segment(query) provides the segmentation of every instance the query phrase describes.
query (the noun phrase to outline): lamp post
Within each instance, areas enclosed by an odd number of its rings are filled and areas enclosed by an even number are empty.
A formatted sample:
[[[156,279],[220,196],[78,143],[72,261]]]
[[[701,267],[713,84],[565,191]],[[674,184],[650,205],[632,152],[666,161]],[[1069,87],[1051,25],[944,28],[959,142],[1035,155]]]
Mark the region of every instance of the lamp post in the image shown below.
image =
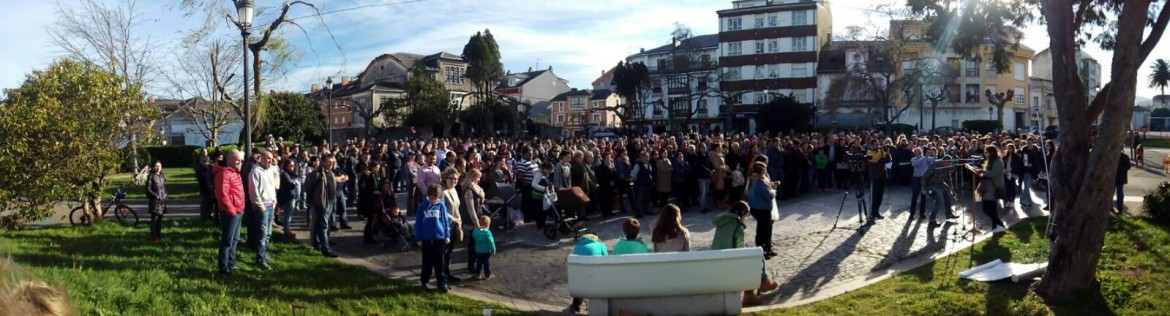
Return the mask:
[[[989,107],[989,120],[995,119],[993,117],[994,111],[994,107]]]
[[[331,101],[331,96],[333,85],[332,77],[327,77],[324,93],[325,92],[327,99],[325,106],[327,111],[326,123],[327,133],[327,140],[329,143],[333,143],[332,124],[332,119],[331,112],[333,105]]]
[[[249,99],[249,91],[248,84],[249,80],[248,63],[248,43],[249,29],[251,25],[254,12],[254,0],[236,0],[235,3],[238,14],[243,43],[243,56],[244,92],[243,96],[244,122],[244,153],[250,153],[252,148],[251,133],[251,121]]]

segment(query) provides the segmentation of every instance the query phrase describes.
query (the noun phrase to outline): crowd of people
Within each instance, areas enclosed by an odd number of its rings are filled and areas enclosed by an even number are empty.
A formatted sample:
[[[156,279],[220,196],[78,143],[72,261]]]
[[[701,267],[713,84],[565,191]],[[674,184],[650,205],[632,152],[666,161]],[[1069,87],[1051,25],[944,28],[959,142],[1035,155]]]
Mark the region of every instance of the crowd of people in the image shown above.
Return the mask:
[[[528,223],[540,230],[550,221],[544,196],[570,190],[581,192],[589,202],[562,210],[579,222],[595,217],[608,218],[622,212],[632,217],[625,224],[626,239],[621,240],[613,253],[691,251],[690,234],[681,222],[682,213],[729,210],[714,219],[718,234],[733,234],[735,242],[711,248],[742,247],[744,220],[749,214],[757,222],[755,246],[763,248],[767,260],[777,255],[772,246],[772,222],[778,220],[776,210],[784,201],[824,191],[849,190],[869,194],[868,225],[895,211],[882,202],[887,184],[911,187],[910,215],[938,226],[942,218],[955,219],[955,192],[971,192],[992,224],[989,230],[1000,233],[1006,225],[1000,218],[1001,205],[1032,207],[1034,182],[1045,178],[1056,144],[1040,135],[1021,133],[978,134],[966,133],[887,135],[876,130],[771,136],[763,134],[705,135],[655,135],[614,138],[488,138],[484,139],[448,138],[381,140],[357,139],[340,144],[288,145],[276,140],[247,157],[241,152],[204,153],[198,168],[205,218],[216,216],[223,226],[219,271],[228,276],[235,263],[235,244],[242,221],[248,225],[247,246],[257,252],[256,264],[267,270],[266,244],[273,226],[289,236],[293,211],[306,210],[312,246],[326,256],[335,257],[329,232],[350,227],[347,207],[353,207],[365,221],[364,242],[377,245],[374,216],[413,216],[416,245],[422,248],[423,287],[435,276],[438,290],[448,290],[447,283],[461,281],[450,272],[453,249],[466,244],[468,271],[477,279],[493,279],[489,261],[495,247],[485,201],[500,195],[504,186],[516,188],[520,214],[508,214],[507,207],[498,216],[508,231]],[[636,239],[643,216],[656,216],[649,245]],[[769,289],[771,282],[764,275],[760,290]]]

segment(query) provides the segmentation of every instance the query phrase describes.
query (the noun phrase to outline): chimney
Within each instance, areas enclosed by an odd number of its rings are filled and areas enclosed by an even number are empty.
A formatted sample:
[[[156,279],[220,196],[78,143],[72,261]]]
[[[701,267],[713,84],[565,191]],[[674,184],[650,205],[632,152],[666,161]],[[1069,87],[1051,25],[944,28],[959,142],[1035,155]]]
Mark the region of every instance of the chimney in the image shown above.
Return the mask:
[[[673,46],[677,48],[678,47],[680,46],[681,42],[678,38],[673,38]]]
[[[528,68],[528,73],[531,73],[533,70],[531,66]]]
[[[579,89],[576,88],[571,88],[571,92],[575,92]]]
[[[320,91],[320,86],[317,84],[312,84],[311,86],[310,93],[316,93]]]
[[[348,85],[350,81],[350,77],[348,76],[342,76],[341,79],[341,86],[343,87]]]
[[[645,49],[644,48],[640,48],[640,53],[645,53]]]

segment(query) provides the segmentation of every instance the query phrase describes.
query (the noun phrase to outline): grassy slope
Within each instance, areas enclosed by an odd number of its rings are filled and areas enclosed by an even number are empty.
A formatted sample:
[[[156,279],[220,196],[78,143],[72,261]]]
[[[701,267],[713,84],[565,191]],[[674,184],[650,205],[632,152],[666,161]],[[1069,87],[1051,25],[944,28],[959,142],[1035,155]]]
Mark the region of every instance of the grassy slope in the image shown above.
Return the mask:
[[[198,183],[194,175],[194,169],[187,167],[180,168],[164,168],[163,172],[166,177],[166,186],[169,199],[194,199],[199,197],[198,187]],[[145,192],[145,187],[131,185],[131,173],[120,173],[109,176],[107,184],[103,198],[109,198],[115,191],[118,187],[122,187],[127,193],[127,199],[146,199]]]
[[[996,259],[1025,263],[1046,261],[1047,243],[1043,235],[1047,218],[1032,219],[1014,227],[1007,233],[988,240],[969,249],[867,287],[827,300],[791,309],[768,311],[767,315],[1012,315],[1147,315],[1164,315],[1170,312],[1170,301],[1165,299],[1170,293],[1170,271],[1167,266],[1170,249],[1170,225],[1158,225],[1139,219],[1126,217],[1112,220],[1098,271],[1099,288],[1078,295],[1074,300],[1047,304],[1029,289],[1035,284],[1003,282],[983,283],[958,278],[957,273],[970,267]]]
[[[230,279],[218,277],[216,265],[218,227],[193,221],[168,221],[164,229],[166,243],[161,246],[148,242],[146,225],[131,229],[106,221],[91,227],[48,228],[17,232],[1,237],[0,254],[11,253],[14,260],[49,283],[66,287],[75,306],[84,315],[289,315],[293,303],[308,305],[307,315],[365,315],[375,313],[386,315],[476,315],[491,304],[448,295],[420,292],[416,286],[388,280],[361,267],[348,265],[321,256],[308,247],[275,236],[268,252],[273,271],[262,272],[249,263],[256,257],[241,243],[238,268]],[[496,310],[497,314],[517,314],[511,311]]]

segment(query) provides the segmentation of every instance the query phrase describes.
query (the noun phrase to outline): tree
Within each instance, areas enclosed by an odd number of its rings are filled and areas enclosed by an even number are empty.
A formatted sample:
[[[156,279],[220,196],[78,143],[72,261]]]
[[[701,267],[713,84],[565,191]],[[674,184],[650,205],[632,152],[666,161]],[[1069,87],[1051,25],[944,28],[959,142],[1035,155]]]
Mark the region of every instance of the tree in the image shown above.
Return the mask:
[[[644,99],[650,92],[650,87],[649,70],[642,62],[630,63],[626,63],[622,60],[615,68],[612,81],[615,93],[625,99],[626,104],[607,107],[608,111],[614,112],[624,125],[628,124],[630,119],[644,117],[643,110],[641,104]]]
[[[213,145],[218,144],[220,132],[234,118],[242,116],[233,112],[233,100],[231,96],[241,92],[239,85],[230,84],[231,76],[229,66],[239,64],[240,54],[227,53],[227,47],[232,47],[221,40],[212,40],[208,42],[198,42],[185,44],[182,53],[175,53],[174,68],[164,72],[165,81],[170,84],[175,96],[181,100],[179,111],[195,122],[199,131]]]
[[[1170,109],[1166,108],[1157,108],[1159,109],[1154,109],[1151,113],[1151,117],[1170,117]]]
[[[940,60],[934,59],[924,60],[922,65],[929,68],[924,69],[921,77],[921,97],[924,102],[930,102],[931,108],[931,130],[936,130],[936,115],[938,103],[949,98],[950,91],[947,87],[955,82],[958,75],[955,69],[944,64]]]
[[[673,39],[677,41],[683,41],[692,37],[693,37],[693,33],[690,27],[683,23],[675,21],[674,24],[674,29],[671,34]]]
[[[1148,76],[1149,84],[1149,88],[1159,88],[1161,93],[1162,103],[1162,107],[1166,107],[1164,90],[1170,83],[1170,63],[1165,59],[1156,59],[1150,67],[1150,73]]]
[[[443,83],[428,75],[423,67],[416,67],[406,79],[404,96],[395,102],[402,102],[407,111],[404,123],[413,127],[431,127],[442,124],[445,131],[449,131],[453,121],[449,119],[453,102],[451,102],[448,91]]]
[[[49,39],[70,58],[99,66],[119,77],[124,90],[136,85],[145,85],[157,75],[157,55],[154,51],[159,48],[151,40],[149,36],[144,36],[136,30],[147,19],[137,5],[135,0],[120,0],[112,6],[97,0],[83,0],[72,6],[58,1],[56,10],[57,20],[48,31]],[[124,123],[126,128],[118,132],[129,136],[130,153],[136,153],[140,137],[149,137],[151,121],[143,117],[127,116]],[[139,160],[131,159],[134,170],[139,170]]]
[[[278,92],[267,96],[273,109],[270,123],[267,130],[270,134],[282,137],[287,140],[299,143],[323,139],[325,135],[325,119],[317,105],[314,101],[299,93],[291,92]]]
[[[997,120],[999,124],[999,129],[1002,130],[1003,122],[1003,109],[1006,103],[1011,102],[1014,97],[1014,90],[1008,90],[1005,92],[992,93],[990,89],[985,90],[985,95],[990,103],[994,105],[997,109]]]
[[[480,107],[479,112],[485,112],[489,113],[496,103],[495,89],[504,78],[505,74],[498,45],[489,30],[485,28],[484,32],[478,32],[471,37],[463,49],[462,56],[469,64],[465,76],[473,85],[474,93],[477,97],[473,99],[474,105]],[[473,117],[478,119],[489,135],[494,132],[495,123],[490,115],[481,115]]]
[[[63,60],[51,64],[47,69],[33,71],[19,88],[5,90],[5,98],[0,104],[0,140],[6,147],[0,154],[0,225],[6,229],[18,229],[52,215],[52,206],[61,201],[89,200],[99,204],[106,178],[119,164],[119,148],[129,140],[124,132],[126,117],[158,118],[157,112],[146,104],[140,85],[125,86],[125,80],[115,73],[93,64],[71,60]]]
[[[1164,2],[1158,7],[1149,0],[1087,1],[1049,1],[1015,0],[999,1],[907,0],[908,7],[932,23],[927,36],[942,45],[948,45],[965,58],[979,59],[989,53],[993,64],[999,71],[1010,68],[1009,52],[1019,41],[1005,26],[1020,27],[1035,20],[1038,12],[1047,30],[1053,62],[1053,94],[1058,108],[1061,131],[1049,179],[1051,192],[1052,227],[1049,233],[1051,244],[1048,268],[1036,291],[1045,299],[1062,299],[1092,286],[1100,257],[1109,216],[1112,182],[1100,179],[1114,179],[1124,132],[1132,115],[1138,70],[1162,38],[1170,19],[1170,5]],[[1112,53],[1111,82],[1105,84],[1093,100],[1088,99],[1087,88],[1080,76],[1077,48],[1091,40]],[[1097,117],[1101,117],[1100,137],[1090,138],[1089,128]],[[989,50],[982,49],[988,41],[994,46]]]
[[[811,104],[801,103],[791,95],[779,95],[766,105],[760,108],[757,116],[768,118],[764,120],[760,120],[758,129],[771,132],[785,132],[793,130],[800,131],[808,131],[811,127],[811,123],[815,110]]]

